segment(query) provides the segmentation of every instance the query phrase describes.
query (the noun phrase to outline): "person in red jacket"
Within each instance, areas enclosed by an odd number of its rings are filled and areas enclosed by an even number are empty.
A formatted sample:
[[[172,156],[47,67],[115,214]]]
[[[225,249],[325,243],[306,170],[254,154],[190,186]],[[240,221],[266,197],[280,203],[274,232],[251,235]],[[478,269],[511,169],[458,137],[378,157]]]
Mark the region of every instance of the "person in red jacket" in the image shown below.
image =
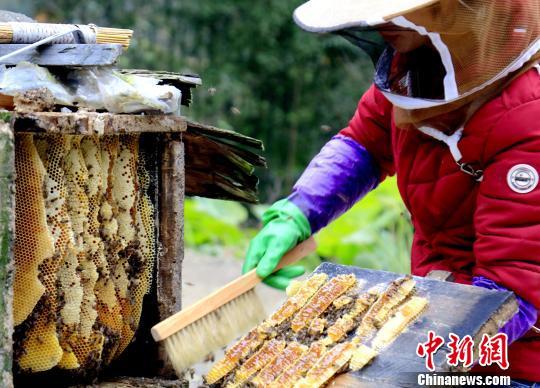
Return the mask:
[[[500,330],[509,336],[510,369],[483,371],[509,375],[516,379],[540,382],[540,334],[538,321],[540,305],[540,134],[540,65],[540,0],[311,0],[298,8],[294,15],[296,23],[308,31],[339,34],[365,50],[375,61],[374,83],[363,96],[349,125],[325,145],[295,185],[290,196],[274,204],[263,216],[263,228],[250,244],[243,270],[257,268],[257,272],[268,284],[282,288],[303,271],[297,267],[286,268],[271,274],[285,252],[318,231],[347,210],[388,176],[396,175],[401,195],[412,216],[414,232],[411,262],[412,273],[423,277],[433,270],[451,271],[457,282],[493,289],[514,291],[519,303],[519,312]],[[534,386],[531,382],[514,382],[515,386]]]

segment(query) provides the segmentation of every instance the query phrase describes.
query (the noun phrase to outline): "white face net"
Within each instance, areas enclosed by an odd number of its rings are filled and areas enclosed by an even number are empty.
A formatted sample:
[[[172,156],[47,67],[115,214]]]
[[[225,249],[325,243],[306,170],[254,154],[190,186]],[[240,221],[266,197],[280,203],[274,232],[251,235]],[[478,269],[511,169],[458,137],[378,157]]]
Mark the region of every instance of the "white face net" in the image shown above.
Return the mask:
[[[369,18],[369,0],[365,0],[358,5],[358,13],[353,8],[349,8],[350,22],[340,21],[341,25],[332,30],[327,20],[318,32],[333,32],[345,37],[366,51],[373,59],[376,67],[374,83],[393,104],[403,109],[423,109],[449,104],[479,92],[516,71],[535,58],[540,50],[540,0],[441,0],[399,15],[390,11],[378,23]],[[299,21],[304,13],[296,11],[295,18]],[[321,6],[324,1],[318,0],[310,6]],[[326,8],[327,18],[333,18]],[[354,3],[347,2],[349,7],[354,7]],[[321,12],[320,19],[324,20],[325,16]],[[312,25],[308,30],[317,31]],[[340,6],[338,1],[333,7]],[[311,9],[310,16],[315,12]]]
[[[442,100],[444,96],[444,81],[446,70],[441,60],[441,56],[428,37],[420,34],[416,31],[400,27],[392,23],[387,23],[376,28],[365,29],[351,28],[346,30],[338,31],[337,34],[344,37],[367,53],[375,65],[375,70],[374,82],[379,89],[386,93],[398,96],[419,99]]]

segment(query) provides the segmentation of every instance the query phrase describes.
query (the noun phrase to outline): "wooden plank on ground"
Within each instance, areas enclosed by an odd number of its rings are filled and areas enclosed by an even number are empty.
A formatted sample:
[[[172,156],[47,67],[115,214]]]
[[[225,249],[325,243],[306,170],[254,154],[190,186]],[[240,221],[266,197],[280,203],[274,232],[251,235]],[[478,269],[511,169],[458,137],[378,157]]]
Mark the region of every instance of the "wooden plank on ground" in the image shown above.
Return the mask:
[[[118,58],[123,52],[123,47],[119,44],[54,44],[50,45],[46,45],[31,49],[1,61],[0,64],[9,65],[15,65],[21,62],[25,61],[44,66],[103,66],[115,64]],[[27,46],[26,44],[0,44],[0,57],[13,52]]]

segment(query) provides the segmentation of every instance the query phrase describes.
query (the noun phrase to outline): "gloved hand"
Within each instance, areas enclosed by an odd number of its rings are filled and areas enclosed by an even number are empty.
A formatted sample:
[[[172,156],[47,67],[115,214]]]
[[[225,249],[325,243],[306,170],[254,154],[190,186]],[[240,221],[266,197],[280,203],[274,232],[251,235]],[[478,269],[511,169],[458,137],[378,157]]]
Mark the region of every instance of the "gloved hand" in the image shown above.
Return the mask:
[[[367,149],[350,137],[343,135],[337,135],[323,147],[321,151],[311,162],[294,187],[289,197],[274,204],[263,216],[264,228],[251,242],[243,269],[243,273],[256,267],[258,276],[265,278],[265,283],[277,288],[285,289],[291,279],[302,274],[304,269],[296,266],[285,268],[272,275],[272,273],[282,257],[286,252],[318,231],[347,210],[378,185],[380,176],[379,168]]]
[[[285,289],[293,278],[300,276],[304,273],[304,268],[300,266],[290,266],[282,269],[273,274],[272,273],[279,263],[284,254],[311,235],[311,228],[308,220],[299,208],[287,199],[283,199],[270,207],[263,215],[263,228],[251,242],[249,246],[243,268],[243,274],[256,267],[258,276],[264,279],[264,283],[277,289]]]

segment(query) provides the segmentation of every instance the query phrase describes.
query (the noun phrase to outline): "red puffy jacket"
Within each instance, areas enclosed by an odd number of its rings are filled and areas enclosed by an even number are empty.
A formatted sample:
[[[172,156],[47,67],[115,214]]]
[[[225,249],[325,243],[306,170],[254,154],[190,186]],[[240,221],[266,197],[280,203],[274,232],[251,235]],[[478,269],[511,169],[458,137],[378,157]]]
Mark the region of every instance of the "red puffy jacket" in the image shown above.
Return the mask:
[[[464,162],[484,171],[483,181],[479,182],[459,169],[446,144],[414,129],[400,129],[395,125],[392,106],[375,87],[371,87],[361,99],[355,116],[341,133],[352,138],[367,148],[377,161],[384,176],[396,174],[401,195],[411,214],[415,232],[412,250],[412,273],[423,276],[436,269],[451,271],[459,283],[470,283],[473,276],[484,276],[514,292],[540,310],[540,186],[523,195],[512,190],[507,180],[508,173],[515,165],[526,164],[540,172],[540,75],[536,69],[531,69],[512,82],[501,94],[484,105],[466,124],[459,146]],[[540,382],[540,335],[531,331],[509,347],[510,371],[498,371],[513,377]]]

